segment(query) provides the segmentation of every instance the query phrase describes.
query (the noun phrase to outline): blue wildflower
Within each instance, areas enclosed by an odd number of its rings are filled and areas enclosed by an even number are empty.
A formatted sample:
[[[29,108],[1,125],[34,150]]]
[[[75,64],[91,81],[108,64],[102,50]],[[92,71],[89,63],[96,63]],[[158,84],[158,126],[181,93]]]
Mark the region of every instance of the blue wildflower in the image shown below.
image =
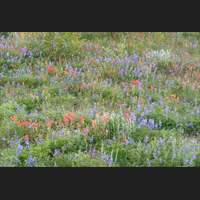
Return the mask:
[[[94,148],[92,148],[92,150],[91,148],[89,152],[92,157],[96,157],[97,153],[96,149]]]
[[[113,162],[113,160],[112,156],[110,156],[104,153],[103,154],[102,152],[101,157],[108,165],[108,166],[112,166]]]
[[[127,72],[125,68],[120,68],[119,73],[120,76],[122,77],[126,76]]]
[[[59,149],[55,149],[54,152],[53,156],[55,156],[55,157],[60,155],[61,153]]]
[[[27,162],[28,167],[34,167],[34,166],[36,162],[36,160],[31,156],[29,156],[26,162]]]
[[[138,113],[142,111],[142,107],[141,104],[138,104],[137,107],[137,111]]]
[[[134,64],[137,64],[139,60],[139,58],[137,54],[134,54],[133,56],[133,60]]]
[[[149,119],[151,120],[148,120],[148,127],[152,129],[154,129],[156,126],[155,121],[153,119]]]
[[[89,117],[94,118],[96,115],[97,111],[95,107],[93,108],[89,111]]]
[[[26,140],[25,142],[26,146],[26,149],[30,149],[30,145],[29,141]]]
[[[189,123],[187,127],[190,129],[194,128],[193,127],[193,124],[191,123]]]
[[[158,143],[160,146],[164,144],[165,140],[164,139],[160,137],[158,140]]]
[[[130,113],[130,118],[132,122],[135,122],[137,118],[135,113],[133,112]]]
[[[20,143],[17,148],[17,156],[20,156],[21,155],[23,150],[23,147]]]

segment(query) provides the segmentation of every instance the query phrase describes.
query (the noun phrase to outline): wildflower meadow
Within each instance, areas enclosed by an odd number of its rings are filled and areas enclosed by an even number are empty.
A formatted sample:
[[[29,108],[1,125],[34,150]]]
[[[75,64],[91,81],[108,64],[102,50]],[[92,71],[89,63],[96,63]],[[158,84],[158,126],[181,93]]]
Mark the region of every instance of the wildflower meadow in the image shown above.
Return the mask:
[[[194,32],[101,32],[0,32],[0,167],[196,167],[200,166],[200,51],[200,33]]]

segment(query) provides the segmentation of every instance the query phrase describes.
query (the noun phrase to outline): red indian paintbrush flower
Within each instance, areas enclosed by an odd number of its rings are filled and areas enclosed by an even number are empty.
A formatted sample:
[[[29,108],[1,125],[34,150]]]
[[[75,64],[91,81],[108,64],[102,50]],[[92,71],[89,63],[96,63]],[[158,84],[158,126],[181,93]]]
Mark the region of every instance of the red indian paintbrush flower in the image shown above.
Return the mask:
[[[14,115],[15,116],[11,116],[10,119],[15,122],[17,121],[17,117]]]
[[[124,115],[125,120],[128,122],[130,119],[130,113],[129,112],[125,112]]]
[[[56,67],[55,67],[51,65],[50,64],[47,68],[48,73],[51,74],[55,74],[57,71]]]
[[[76,118],[76,114],[72,112],[68,113],[67,112],[64,116],[64,121],[65,123],[69,123],[73,122]]]
[[[110,114],[108,113],[104,113],[102,117],[101,118],[102,122],[105,124],[107,124],[110,118]]]
[[[31,126],[32,123],[28,121],[20,121],[22,122],[17,122],[17,125],[21,127],[27,127]]]
[[[84,116],[80,116],[80,122],[83,124],[85,121],[85,117]]]
[[[47,119],[46,124],[48,128],[52,128],[52,127],[54,123],[54,121],[52,120],[48,120]]]
[[[132,85],[137,86],[138,86],[142,83],[141,82],[140,80],[133,80],[131,81]]]
[[[94,120],[91,121],[93,129],[94,128],[97,126],[97,122],[95,118]]]
[[[18,121],[16,122],[17,126],[22,127],[30,127],[34,129],[37,129],[39,127],[39,123],[35,122],[25,121]]]

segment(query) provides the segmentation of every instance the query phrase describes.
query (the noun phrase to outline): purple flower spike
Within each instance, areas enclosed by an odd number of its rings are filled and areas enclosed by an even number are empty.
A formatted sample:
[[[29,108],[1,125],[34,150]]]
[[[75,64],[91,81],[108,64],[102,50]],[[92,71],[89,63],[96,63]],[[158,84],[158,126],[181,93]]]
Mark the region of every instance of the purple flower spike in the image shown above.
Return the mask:
[[[134,54],[133,56],[133,60],[134,64],[137,64],[139,62],[139,58],[137,54]]]
[[[17,156],[20,156],[21,155],[23,150],[23,146],[19,144],[17,148]]]
[[[24,54],[26,54],[28,51],[28,49],[26,48],[20,48],[20,52]]]

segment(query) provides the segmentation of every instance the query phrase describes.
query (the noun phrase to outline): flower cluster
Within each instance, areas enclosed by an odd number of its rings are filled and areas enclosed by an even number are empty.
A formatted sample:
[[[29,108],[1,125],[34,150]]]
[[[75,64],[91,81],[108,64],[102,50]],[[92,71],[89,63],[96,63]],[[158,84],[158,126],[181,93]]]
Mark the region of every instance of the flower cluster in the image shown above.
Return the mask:
[[[55,66],[49,65],[47,68],[48,73],[51,74],[55,74],[57,72],[57,68]]]
[[[18,121],[16,116],[11,116],[10,119],[14,122],[15,122],[17,126],[22,127],[26,127],[36,129],[38,129],[40,125],[38,122],[24,121]]]
[[[77,118],[76,114],[72,112],[67,113],[65,114],[63,119],[64,123],[68,124],[74,122]]]

